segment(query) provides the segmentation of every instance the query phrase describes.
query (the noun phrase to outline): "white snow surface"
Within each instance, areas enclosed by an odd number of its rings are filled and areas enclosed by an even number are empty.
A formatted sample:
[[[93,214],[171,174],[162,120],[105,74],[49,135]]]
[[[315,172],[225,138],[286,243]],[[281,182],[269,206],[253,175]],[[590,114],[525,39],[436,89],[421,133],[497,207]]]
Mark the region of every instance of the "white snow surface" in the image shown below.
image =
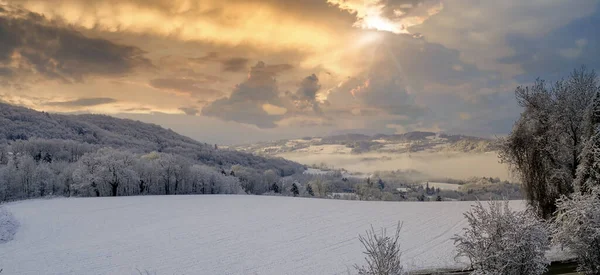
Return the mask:
[[[45,200],[33,200],[11,203],[5,206],[17,218],[21,225],[13,240],[0,245],[0,267],[8,274],[139,274],[137,270],[158,274],[344,274],[354,271],[352,265],[364,263],[363,249],[357,237],[372,225],[376,229],[386,227],[392,234],[398,221],[403,222],[401,236],[404,264],[410,270],[464,266],[454,260],[455,250],[451,238],[467,224],[462,215],[474,202],[370,202],[263,196],[227,195],[199,196],[148,196],[105,198],[65,198]],[[515,201],[510,204],[519,209],[524,207],[523,201]]]

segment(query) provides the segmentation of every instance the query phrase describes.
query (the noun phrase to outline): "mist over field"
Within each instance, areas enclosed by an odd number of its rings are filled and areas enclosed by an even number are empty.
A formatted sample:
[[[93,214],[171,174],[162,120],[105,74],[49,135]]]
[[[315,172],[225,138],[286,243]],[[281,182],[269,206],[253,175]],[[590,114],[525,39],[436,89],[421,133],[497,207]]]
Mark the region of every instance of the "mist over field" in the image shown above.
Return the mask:
[[[515,180],[510,174],[507,166],[499,162],[499,158],[495,152],[481,153],[477,154],[473,153],[443,152],[419,152],[408,154],[390,154],[380,153],[348,154],[341,153],[309,154],[293,152],[278,154],[278,156],[307,165],[318,164],[324,163],[329,166],[337,168],[343,168],[352,172],[371,173],[377,171],[411,170],[416,170],[435,178],[467,179],[473,177],[497,177],[503,180]]]

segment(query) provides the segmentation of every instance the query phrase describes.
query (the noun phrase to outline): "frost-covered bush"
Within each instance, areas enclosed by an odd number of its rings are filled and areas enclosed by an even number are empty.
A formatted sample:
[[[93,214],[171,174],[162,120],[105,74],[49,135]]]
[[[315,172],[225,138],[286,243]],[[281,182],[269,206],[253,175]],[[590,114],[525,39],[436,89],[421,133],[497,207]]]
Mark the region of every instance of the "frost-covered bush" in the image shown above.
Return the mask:
[[[365,259],[367,264],[362,266],[354,265],[359,275],[396,275],[407,274],[403,271],[403,267],[400,260],[401,254],[400,249],[399,236],[401,228],[401,224],[398,225],[394,236],[387,236],[387,231],[383,228],[379,234],[371,227],[371,230],[367,231],[365,236],[360,235],[358,240],[363,244],[365,251],[363,252],[366,256]]]
[[[555,224],[554,240],[570,249],[578,257],[578,271],[588,274],[600,274],[600,188],[596,187],[588,194],[583,195],[577,192],[571,198],[563,197],[557,201],[557,205],[558,209]]]
[[[19,224],[15,217],[9,211],[2,207],[0,207],[0,244],[7,242],[12,240],[19,226]]]
[[[471,210],[464,214],[468,222],[468,227],[464,228],[462,235],[457,235],[453,239],[457,247],[458,257],[465,257],[469,259],[475,274],[495,275],[508,274],[520,275],[537,274],[543,274],[547,269],[549,263],[544,254],[549,248],[549,228],[545,222],[536,217],[533,211],[514,211],[509,207],[508,202],[497,202],[490,202],[486,208],[479,201]]]

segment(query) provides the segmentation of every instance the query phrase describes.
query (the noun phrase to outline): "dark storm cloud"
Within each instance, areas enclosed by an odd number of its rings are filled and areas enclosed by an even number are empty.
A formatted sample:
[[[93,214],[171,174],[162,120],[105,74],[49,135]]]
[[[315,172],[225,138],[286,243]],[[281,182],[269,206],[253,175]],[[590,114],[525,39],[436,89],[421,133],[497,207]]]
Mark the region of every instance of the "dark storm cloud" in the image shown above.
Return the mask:
[[[272,128],[276,126],[275,122],[283,117],[280,115],[269,114],[263,107],[266,103],[275,106],[282,106],[276,81],[273,73],[265,63],[260,62],[251,68],[248,79],[237,86],[229,97],[217,100],[205,106],[202,110],[203,115],[216,117],[228,121],[233,121],[255,125],[261,128]]]
[[[298,112],[312,111],[317,114],[323,114],[319,103],[316,98],[317,94],[321,88],[318,77],[314,74],[313,74],[303,79],[299,86],[298,90],[294,93],[286,93],[286,96],[291,100]]]
[[[221,64],[221,70],[231,72],[244,72],[247,70],[248,64],[251,61],[247,58],[241,57],[225,57],[220,54],[216,52],[208,52],[205,56],[194,58],[189,58],[190,61],[201,64],[211,62],[216,62]],[[265,65],[261,70],[275,74],[290,70],[294,68],[291,64],[275,64],[273,65]]]
[[[237,57],[236,58],[232,58],[224,60],[221,62],[223,70],[226,71],[235,72],[239,72],[246,71],[249,60],[245,58],[241,58]]]
[[[50,79],[60,79],[66,81],[81,81],[84,76],[92,75],[119,76],[132,72],[136,67],[151,67],[151,62],[143,56],[144,52],[136,47],[121,45],[103,39],[89,38],[69,27],[56,22],[50,22],[41,15],[7,6],[4,7],[0,14],[0,62],[8,66],[17,66],[17,68],[12,68],[15,74],[38,74]]]
[[[507,37],[508,44],[515,50],[514,55],[498,60],[502,63],[511,64],[517,64],[521,66],[525,72],[518,79],[525,82],[531,81],[535,77],[541,77],[548,80],[555,80],[567,76],[573,69],[585,64],[587,66],[594,69],[600,69],[600,38],[598,35],[598,27],[600,24],[600,11],[596,11],[592,16],[576,20],[542,37],[530,37],[523,35],[511,35]]]
[[[117,100],[112,98],[82,98],[70,101],[56,102],[49,102],[45,104],[51,106],[70,107],[87,107],[100,105],[112,103],[117,102]]]
[[[201,63],[210,62],[219,61],[219,56],[218,52],[208,52],[205,56],[194,58],[190,58],[190,60],[196,62]]]
[[[247,66],[249,59],[241,57],[222,57],[219,53],[215,52],[209,52],[204,56],[196,58],[190,58],[189,60],[193,62],[201,64],[211,62],[216,62],[221,64],[221,70],[231,72],[243,72],[247,70]]]

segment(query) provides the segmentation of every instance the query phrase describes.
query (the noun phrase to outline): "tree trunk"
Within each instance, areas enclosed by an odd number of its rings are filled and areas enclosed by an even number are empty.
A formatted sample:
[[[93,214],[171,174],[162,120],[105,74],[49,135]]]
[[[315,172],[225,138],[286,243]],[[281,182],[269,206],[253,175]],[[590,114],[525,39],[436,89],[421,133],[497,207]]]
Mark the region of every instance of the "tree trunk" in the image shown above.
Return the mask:
[[[117,192],[118,184],[111,184],[111,195],[115,197],[117,196]]]

